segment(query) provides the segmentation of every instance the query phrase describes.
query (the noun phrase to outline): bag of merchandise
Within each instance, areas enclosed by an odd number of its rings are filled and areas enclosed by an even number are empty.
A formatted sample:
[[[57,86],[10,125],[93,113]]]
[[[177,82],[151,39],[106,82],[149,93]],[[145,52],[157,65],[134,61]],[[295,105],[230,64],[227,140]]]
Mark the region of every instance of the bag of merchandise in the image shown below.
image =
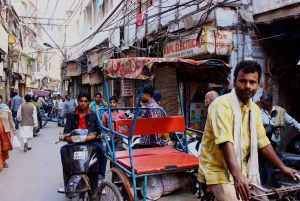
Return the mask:
[[[13,144],[12,142],[13,148],[20,148],[21,146],[21,144],[17,136],[14,136],[13,139]]]

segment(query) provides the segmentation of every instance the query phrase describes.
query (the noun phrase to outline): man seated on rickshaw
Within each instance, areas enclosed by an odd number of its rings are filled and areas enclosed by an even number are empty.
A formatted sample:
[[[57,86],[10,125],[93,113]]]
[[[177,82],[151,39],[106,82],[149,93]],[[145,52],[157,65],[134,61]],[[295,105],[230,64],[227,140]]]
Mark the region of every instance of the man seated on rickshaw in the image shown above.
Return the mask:
[[[154,147],[158,147],[162,146],[161,135],[162,134],[154,134],[152,135],[145,135],[141,136],[138,144],[137,144],[133,147],[134,149],[147,148]],[[154,99],[153,97],[154,93],[154,89],[151,85],[147,85],[144,87],[143,94],[141,100],[145,107],[154,108],[161,108]],[[153,110],[147,109],[143,110],[142,109],[142,113],[141,118],[149,118],[162,117],[163,115],[161,110],[155,109]]]

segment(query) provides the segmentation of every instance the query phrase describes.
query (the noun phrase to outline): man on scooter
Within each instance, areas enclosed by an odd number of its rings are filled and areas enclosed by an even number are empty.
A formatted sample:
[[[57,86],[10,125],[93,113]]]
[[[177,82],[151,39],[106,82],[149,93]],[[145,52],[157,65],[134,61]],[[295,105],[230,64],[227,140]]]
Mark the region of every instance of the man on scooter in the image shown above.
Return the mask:
[[[67,134],[76,129],[88,129],[89,133],[96,132],[98,137],[101,133],[100,122],[98,121],[96,112],[89,109],[89,106],[91,98],[87,92],[80,92],[77,99],[78,105],[75,110],[71,112],[66,115],[66,124],[63,131],[64,135]],[[100,185],[103,180],[104,180],[106,171],[106,166],[107,160],[105,154],[105,148],[101,141],[97,137],[95,140],[84,143],[96,147],[100,156],[99,161],[98,184]],[[74,143],[69,143],[61,147],[61,158],[63,162],[64,155],[68,146],[72,146]],[[58,192],[64,192],[64,188],[60,188]],[[59,139],[62,140],[65,136],[60,136]]]

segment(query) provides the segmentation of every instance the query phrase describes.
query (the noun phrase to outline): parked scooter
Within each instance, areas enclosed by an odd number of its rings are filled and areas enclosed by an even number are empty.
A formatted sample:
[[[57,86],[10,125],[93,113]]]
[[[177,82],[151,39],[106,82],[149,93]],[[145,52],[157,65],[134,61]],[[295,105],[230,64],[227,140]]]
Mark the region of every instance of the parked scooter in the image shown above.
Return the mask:
[[[84,144],[84,142],[90,141],[96,139],[96,133],[88,133],[88,130],[77,129],[64,136],[63,142],[64,141],[76,143],[74,145],[67,148],[63,160],[63,172],[65,191],[65,195],[73,201],[90,201],[96,198],[98,193],[98,163],[99,157],[97,149],[93,146]]]

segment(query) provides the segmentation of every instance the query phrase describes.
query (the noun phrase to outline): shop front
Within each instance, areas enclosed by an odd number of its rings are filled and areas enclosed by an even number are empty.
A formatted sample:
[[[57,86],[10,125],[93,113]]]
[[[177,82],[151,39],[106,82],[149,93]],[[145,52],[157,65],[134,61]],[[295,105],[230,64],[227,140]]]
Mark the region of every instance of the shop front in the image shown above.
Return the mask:
[[[191,35],[185,40],[167,42],[163,49],[163,58],[181,58],[199,60],[217,59],[228,63],[228,58],[231,54],[233,47],[233,35],[232,31],[221,30],[211,27],[206,27],[203,32],[199,40],[196,40],[198,34]],[[223,82],[215,80],[213,84],[208,80],[206,79],[206,75],[198,75],[203,79],[185,79],[181,80],[181,89],[183,96],[185,106],[186,120],[189,126],[198,130],[202,125],[206,118],[207,110],[204,105],[204,101],[205,95],[208,91],[213,90],[220,92]],[[154,81],[154,88],[163,94],[161,105],[170,115],[177,115],[180,113],[179,102],[177,98],[177,82],[176,78],[179,72],[172,68],[168,68],[164,69],[156,69],[156,75]],[[216,71],[206,71],[216,76],[218,76]],[[182,72],[184,76],[192,72],[185,71],[187,72]]]
[[[79,76],[81,73],[81,66],[76,62],[69,62],[66,66],[65,74],[65,78],[68,78],[68,95],[70,95],[70,97],[75,99],[77,95],[79,90],[78,87],[78,81],[82,82]]]

